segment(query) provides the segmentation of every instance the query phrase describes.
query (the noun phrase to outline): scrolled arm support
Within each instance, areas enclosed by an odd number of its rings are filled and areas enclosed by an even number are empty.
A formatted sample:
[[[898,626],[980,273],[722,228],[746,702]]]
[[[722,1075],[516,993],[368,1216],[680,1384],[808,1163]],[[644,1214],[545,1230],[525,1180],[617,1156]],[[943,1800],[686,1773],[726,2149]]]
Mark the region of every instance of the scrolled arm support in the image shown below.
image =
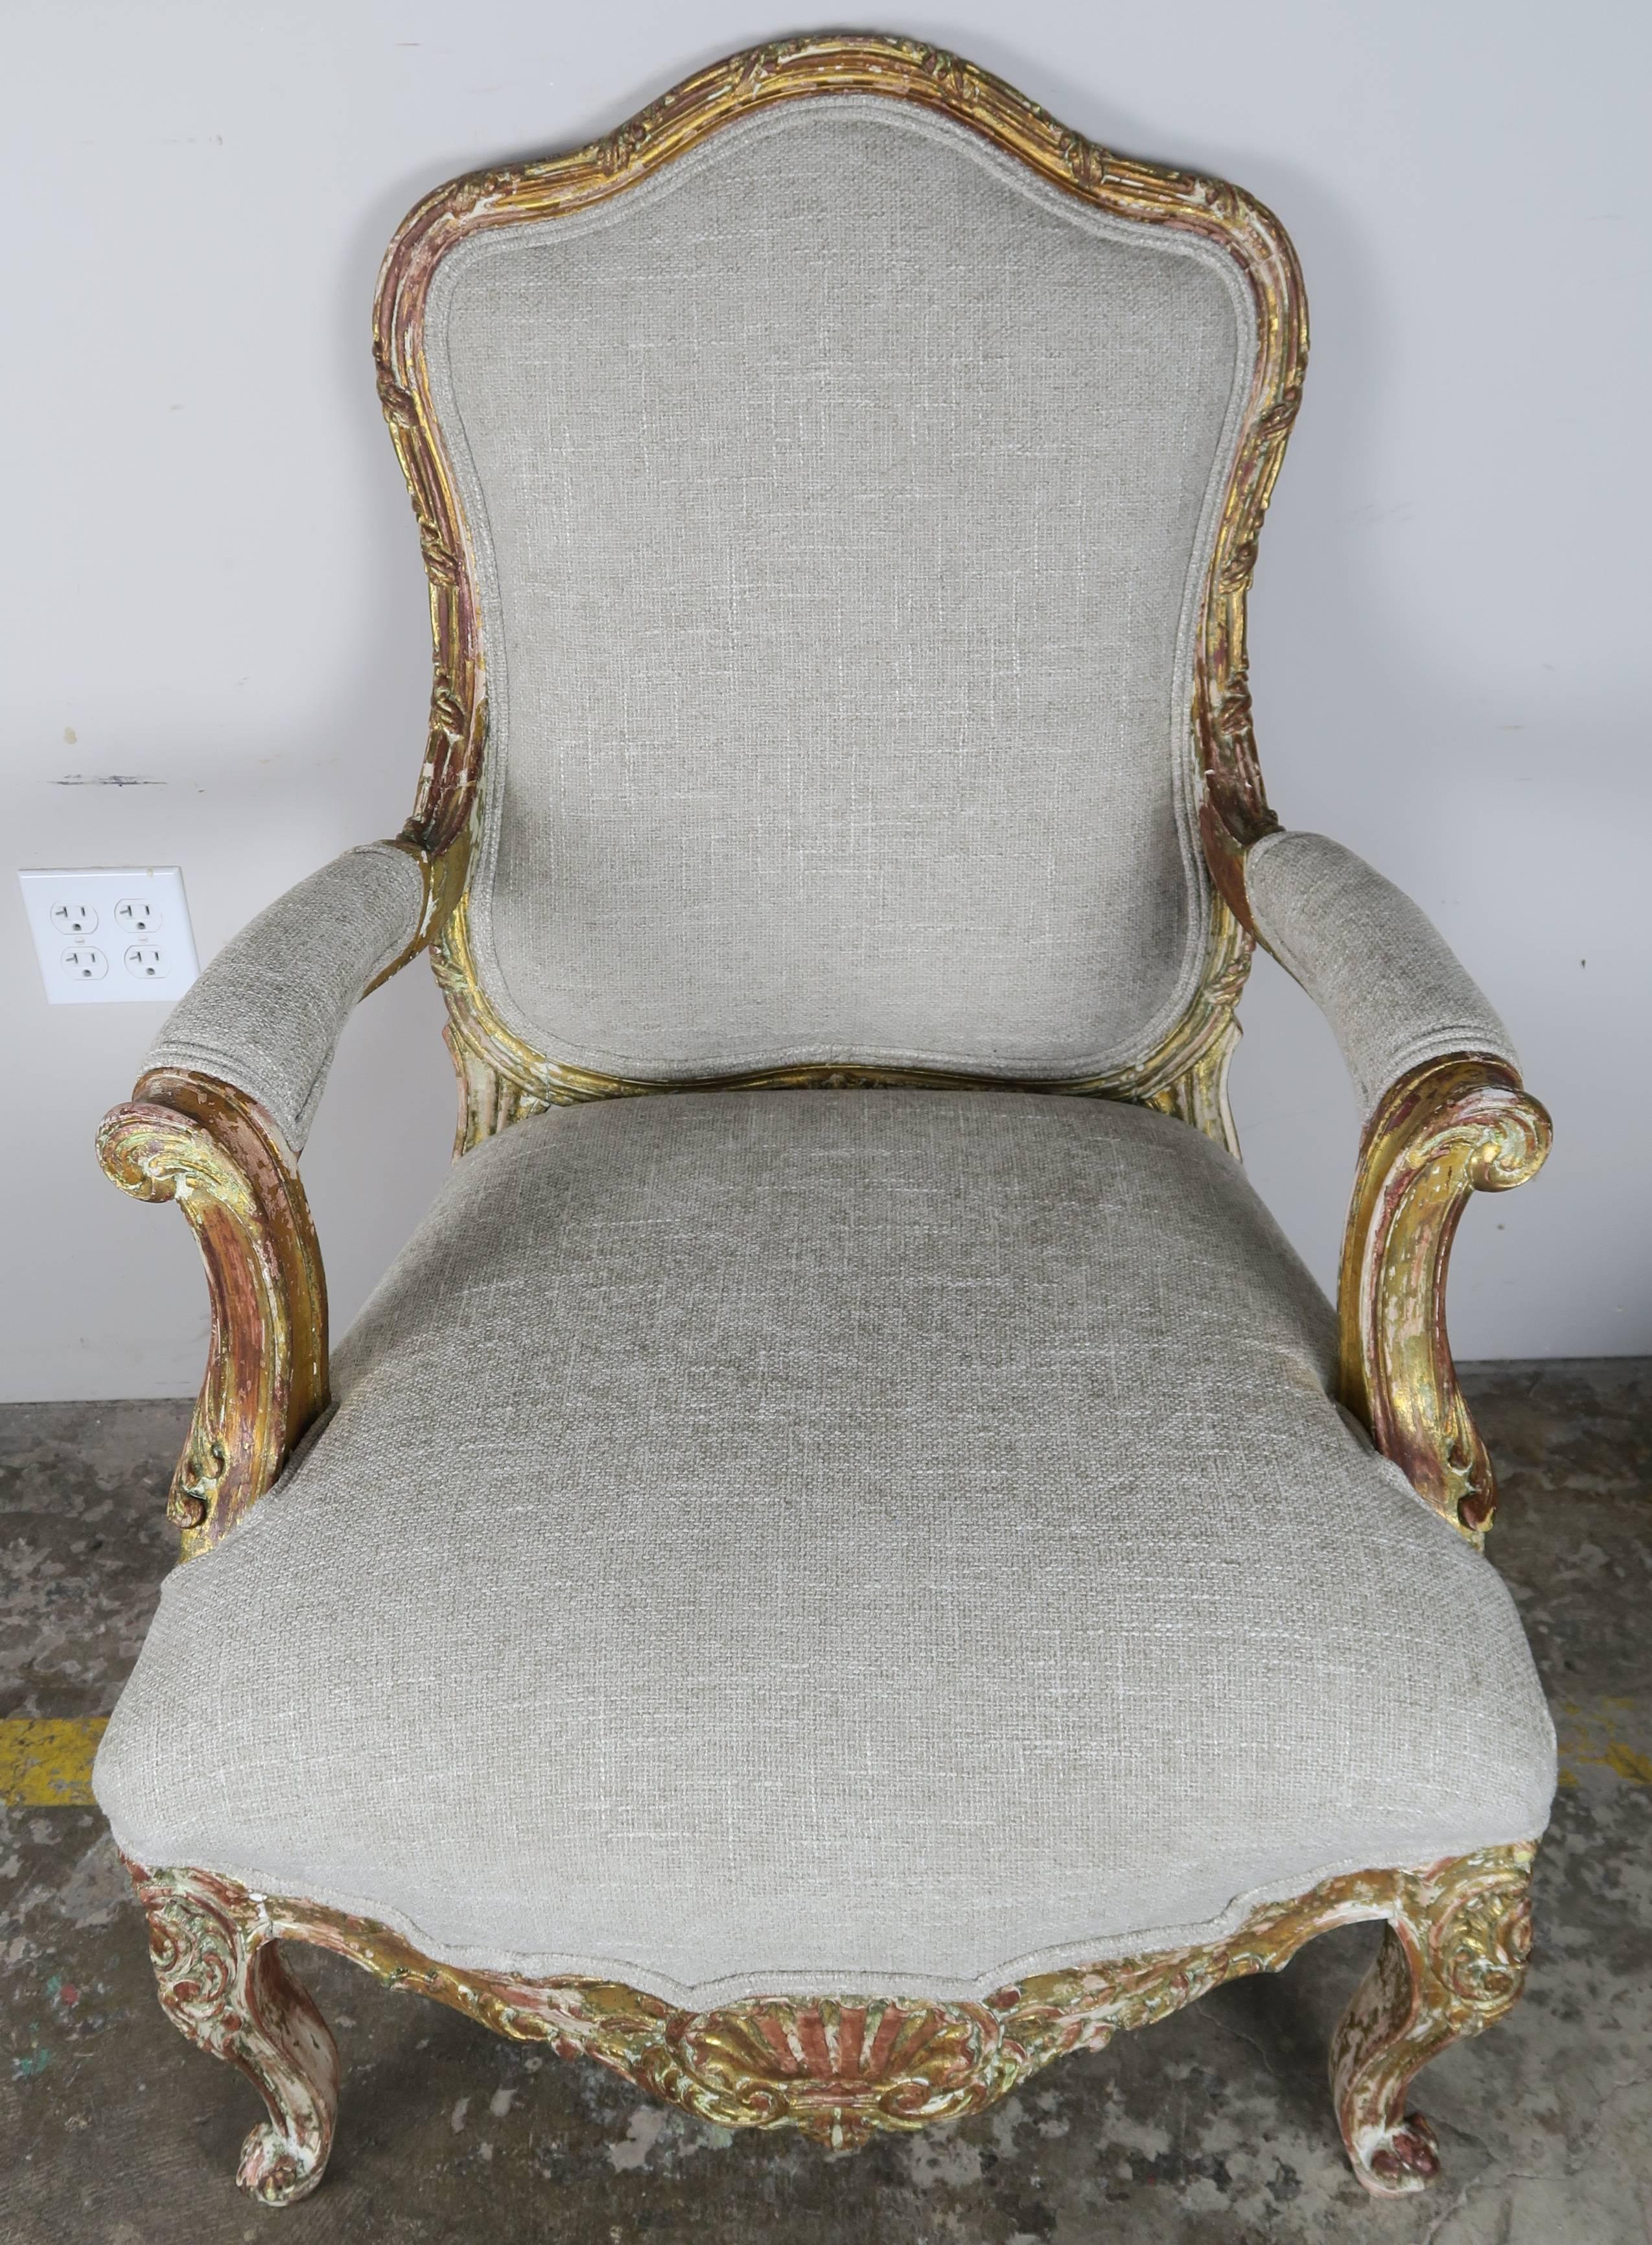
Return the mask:
[[[1378,1448],[1401,1467],[1420,1495],[1478,1545],[1496,1505],[1490,1459],[1459,1387],[1446,1333],[1446,1288],[1451,1244],[1472,1191],[1513,1189],[1536,1174],[1550,1149],[1551,1121],[1508,1062],[1487,1055],[1457,1054],[1427,1061],[1403,1075],[1380,1100],[1364,1136],[1343,1252],[1339,1289],[1341,1400],[1367,1427]]]
[[[188,1071],[159,1069],[139,1079],[132,1101],[112,1110],[98,1130],[98,1158],[112,1181],[139,1199],[177,1202],[197,1235],[212,1301],[208,1360],[188,1439],[168,1497],[168,1515],[181,1529],[181,1557],[186,1560],[213,1547],[273,1484],[298,1441],[328,1401],[328,1327],[325,1283],[321,1255],[303,1187],[272,1119],[250,1097],[222,1082]]]

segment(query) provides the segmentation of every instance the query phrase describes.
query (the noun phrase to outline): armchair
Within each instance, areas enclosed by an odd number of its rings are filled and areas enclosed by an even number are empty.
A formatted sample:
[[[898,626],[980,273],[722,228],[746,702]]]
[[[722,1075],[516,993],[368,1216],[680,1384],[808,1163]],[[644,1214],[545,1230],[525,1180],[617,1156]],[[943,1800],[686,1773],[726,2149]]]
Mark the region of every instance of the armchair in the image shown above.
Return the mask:
[[[206,1376],[171,1502],[184,1553],[100,1751],[94,1781],[146,1911],[161,2002],[186,2036],[248,2075],[266,2100],[239,2179],[272,2204],[315,2187],[333,2134],[337,2055],[280,1944],[306,1942],[727,2125],[795,2126],[834,2146],[974,2112],[1063,2052],[1093,2047],[1357,1918],[1388,1930],[1332,2046],[1335,2106],[1354,2171],[1379,2196],[1425,2187],[1439,2158],[1405,2093],[1419,2066],[1516,2000],[1529,1950],[1529,1871],[1554,1788],[1553,1733],[1513,1606],[1479,1551],[1494,1492],[1445,1338],[1446,1265],[1467,1196],[1532,1175],[1548,1141],[1500,1021],[1415,905],[1336,844],[1279,830],[1262,792],[1245,688],[1245,594],[1307,353],[1301,278],[1278,222],[1237,188],[1097,149],[971,64],[905,40],[831,35],[765,47],[701,73],[592,148],[455,181],[414,210],[386,255],[376,315],[380,394],[412,496],[429,579],[436,664],[428,754],[409,828],[314,875],[227,946],[172,1017],[100,1152],[126,1190],[179,1201],[200,1238],[214,1310]],[[455,1167],[423,1224],[335,1353],[298,1163],[340,1028],[360,996],[429,948],[461,1095]],[[1328,1013],[1367,1112],[1334,1312],[1244,1181],[1224,1086],[1254,940],[1264,941]]]

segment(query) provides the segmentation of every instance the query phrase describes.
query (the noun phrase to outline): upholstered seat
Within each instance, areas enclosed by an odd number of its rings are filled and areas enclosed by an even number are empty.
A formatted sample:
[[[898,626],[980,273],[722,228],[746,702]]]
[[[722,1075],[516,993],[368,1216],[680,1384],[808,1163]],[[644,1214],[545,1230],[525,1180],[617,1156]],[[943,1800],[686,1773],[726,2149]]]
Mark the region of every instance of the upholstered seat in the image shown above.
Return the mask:
[[[1332,1313],[1228,1154],[1176,1120],[1116,1103],[995,1090],[735,1092],[607,1102],[531,1120],[466,1156],[339,1354],[336,1414],[283,1482],[213,1551],[176,1574],[98,1760],[98,1792],[124,1848],[369,1914],[450,1961],[620,1977],[679,2001],[787,1989],[984,1993],[1021,1970],[1210,1937],[1265,1895],[1299,1893],[1333,1870],[1426,1861],[1540,1831],[1553,1787],[1551,1730],[1522,1634],[1500,1578],[1337,1411]]]

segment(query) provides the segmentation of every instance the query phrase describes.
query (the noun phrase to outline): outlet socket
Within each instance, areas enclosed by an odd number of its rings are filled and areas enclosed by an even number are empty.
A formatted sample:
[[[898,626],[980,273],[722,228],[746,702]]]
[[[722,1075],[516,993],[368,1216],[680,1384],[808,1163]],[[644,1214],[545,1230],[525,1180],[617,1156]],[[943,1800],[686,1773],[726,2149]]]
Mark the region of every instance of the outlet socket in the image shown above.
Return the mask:
[[[180,869],[176,866],[20,872],[19,879],[47,999],[52,1004],[173,1003],[197,978],[198,965]]]

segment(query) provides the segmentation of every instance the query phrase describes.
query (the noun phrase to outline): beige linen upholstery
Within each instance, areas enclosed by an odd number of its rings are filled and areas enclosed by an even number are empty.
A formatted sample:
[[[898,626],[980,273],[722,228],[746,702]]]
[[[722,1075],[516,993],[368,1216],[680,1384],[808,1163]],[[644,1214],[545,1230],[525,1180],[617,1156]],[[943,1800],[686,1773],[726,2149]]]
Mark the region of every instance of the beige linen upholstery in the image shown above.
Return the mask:
[[[367,985],[407,946],[418,926],[423,905],[423,876],[411,854],[390,844],[375,844],[351,850],[294,887],[232,938],[169,1016],[146,1058],[145,1069],[168,1068],[202,1072],[242,1089],[264,1106],[295,1152],[303,1149],[342,1027]]]
[[[1257,932],[1269,948],[1321,1007],[1335,1034],[1367,1116],[1386,1089],[1405,1072],[1432,1058],[1461,1052],[1488,1054],[1517,1064],[1515,1050],[1500,1018],[1425,915],[1407,896],[1344,847],[1316,833],[1283,831],[1264,836],[1245,858],[1245,886]]]
[[[196,1864],[401,1925],[430,1953],[462,1963],[612,1975],[671,1997],[823,1988],[978,1995],[1024,1966],[1181,1943],[1233,1923],[1250,1895],[1296,1893],[1330,1870],[1425,1861],[1540,1832],[1554,1786],[1552,1731],[1517,1617],[1497,1574],[1351,1430],[1330,1400],[1335,1330],[1324,1301],[1228,1155],[1177,1120],[1094,1100],[967,1090],[728,1093],[610,1102],[526,1121],[464,1157],[339,1353],[336,1414],[283,1482],[219,1548],[175,1573],[97,1761],[96,1788],[122,1846],[144,1862]]]
[[[535,1049],[603,1074],[660,1078],[834,1060],[1057,1076],[1125,1065],[1154,1047],[1199,980],[1209,926],[1189,722],[1192,636],[1256,353],[1250,295],[1233,260],[1193,234],[1121,221],[1042,183],[964,127],[894,101],[831,97],[745,121],[590,211],[479,233],[443,256],[424,315],[428,377],[478,576],[489,713],[484,827],[471,876],[471,921],[480,980],[502,1018]]]

